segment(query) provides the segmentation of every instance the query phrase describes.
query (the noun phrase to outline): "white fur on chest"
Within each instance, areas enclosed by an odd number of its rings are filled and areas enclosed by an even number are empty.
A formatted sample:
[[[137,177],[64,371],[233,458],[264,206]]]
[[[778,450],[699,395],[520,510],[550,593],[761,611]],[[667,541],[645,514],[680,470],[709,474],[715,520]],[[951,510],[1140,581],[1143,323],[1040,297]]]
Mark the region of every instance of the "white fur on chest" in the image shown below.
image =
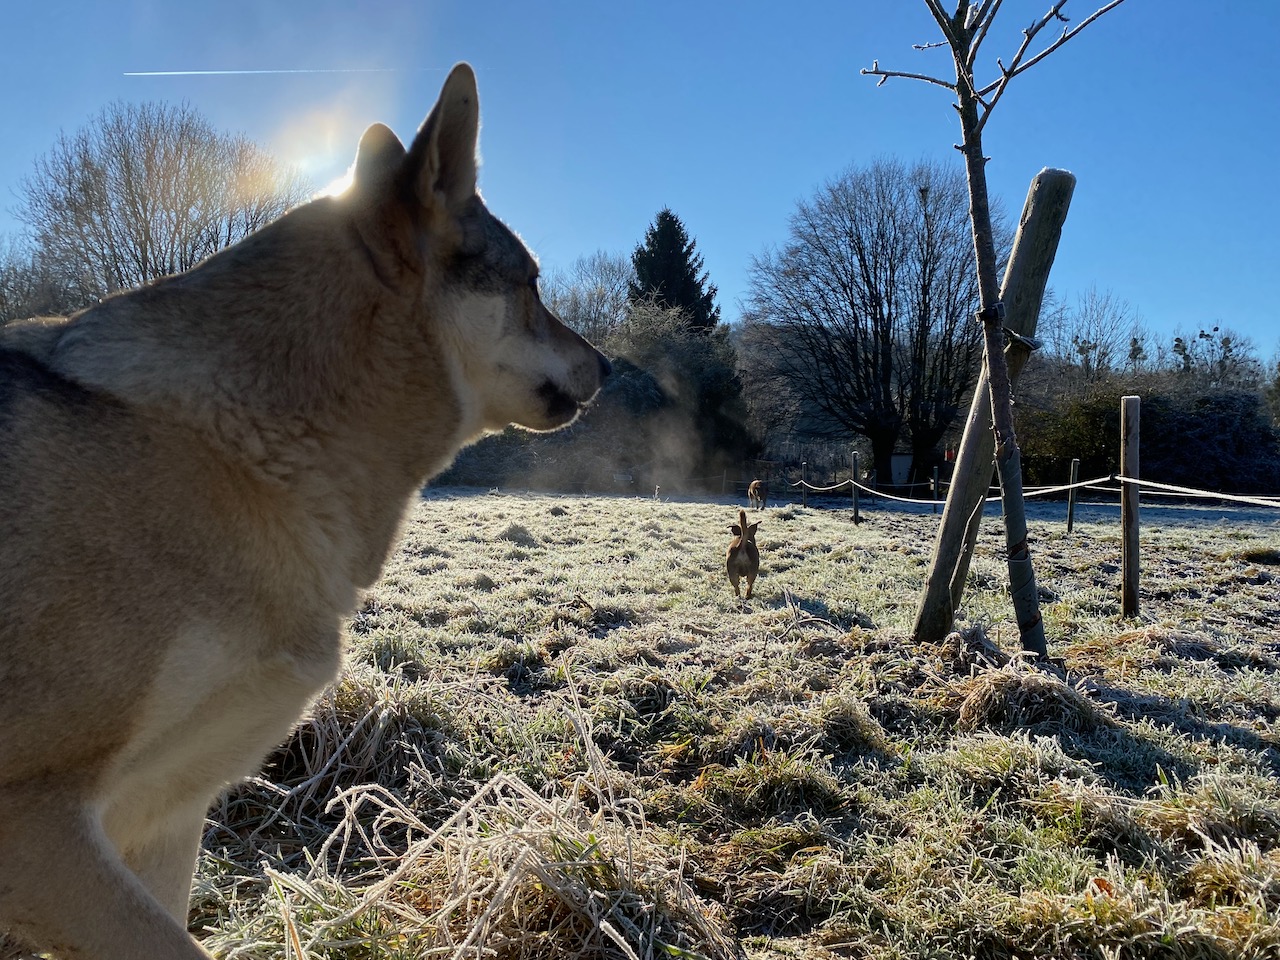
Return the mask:
[[[159,827],[173,813],[202,812],[223,787],[256,771],[264,757],[285,739],[311,701],[337,674],[342,648],[336,624],[326,637],[319,633],[304,648],[286,653],[265,638],[230,635],[210,623],[188,625],[171,646],[149,690],[130,740],[100,783],[97,799],[108,834],[122,845]]]

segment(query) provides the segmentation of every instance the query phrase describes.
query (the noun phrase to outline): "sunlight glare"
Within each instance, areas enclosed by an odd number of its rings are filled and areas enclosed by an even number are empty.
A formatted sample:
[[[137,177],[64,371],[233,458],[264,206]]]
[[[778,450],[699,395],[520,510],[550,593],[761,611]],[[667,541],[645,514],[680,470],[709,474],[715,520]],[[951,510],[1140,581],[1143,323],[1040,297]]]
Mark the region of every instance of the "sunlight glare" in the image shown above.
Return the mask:
[[[327,197],[338,197],[347,191],[353,183],[354,171],[354,164],[347,168],[343,174],[336,178],[316,194],[316,198]]]

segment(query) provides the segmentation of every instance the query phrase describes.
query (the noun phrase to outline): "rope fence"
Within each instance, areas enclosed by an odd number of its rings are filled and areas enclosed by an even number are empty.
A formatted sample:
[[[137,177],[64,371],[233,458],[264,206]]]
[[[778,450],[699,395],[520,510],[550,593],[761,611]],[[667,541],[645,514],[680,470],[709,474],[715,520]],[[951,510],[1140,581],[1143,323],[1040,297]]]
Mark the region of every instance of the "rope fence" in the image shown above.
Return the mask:
[[[1264,507],[1280,507],[1280,497],[1263,497],[1223,494],[1149,481],[1113,475],[1112,480],[1124,484],[1134,484],[1157,495],[1194,497],[1204,499],[1213,499]]]
[[[1078,491],[1085,490],[1117,498],[1121,529],[1121,613],[1124,618],[1136,618],[1139,612],[1140,544],[1140,492],[1150,497],[1177,498],[1186,501],[1210,501],[1220,505],[1239,505],[1257,508],[1280,508],[1280,496],[1232,494],[1141,479],[1139,463],[1140,396],[1121,397],[1119,473],[1077,481],[1081,460],[1071,460],[1071,482],[1067,484],[1024,488],[1023,499],[1032,499],[1067,494],[1066,531],[1072,533]],[[928,499],[887,493],[857,482],[859,455],[855,450],[851,455],[851,479],[821,487],[807,481],[807,462],[801,461],[800,480],[782,486],[800,490],[802,505],[807,506],[807,495],[846,492],[852,502],[854,524],[859,523],[859,493],[896,503],[931,507],[935,515],[944,490],[949,494],[955,487],[952,482],[943,480],[935,466],[931,482],[895,485],[895,489],[925,486],[932,492]],[[973,490],[973,510],[968,522],[972,523],[986,504],[1000,502],[999,489],[988,487],[989,496],[977,499],[978,490]],[[974,483],[972,468],[966,477],[957,478],[960,483]],[[967,509],[970,498],[966,494],[962,499]],[[944,512],[942,530],[946,530],[947,516]]]
[[[1062,485],[1024,488],[1024,499],[1046,497],[1081,489],[1118,496],[1122,487],[1100,486],[1105,483],[1131,484],[1154,496],[1193,498],[1237,503],[1267,508],[1280,508],[1280,497],[1269,497],[1238,495],[1197,489],[1110,474],[1109,475]],[[821,494],[843,491],[855,487],[862,493],[889,501],[933,507],[942,501],[938,499],[907,497],[888,493],[851,480],[845,480],[829,486],[817,486],[800,479],[788,485],[793,488]],[[984,503],[998,503],[1002,499],[998,494],[984,498]],[[930,484],[913,484],[908,486],[930,486]]]

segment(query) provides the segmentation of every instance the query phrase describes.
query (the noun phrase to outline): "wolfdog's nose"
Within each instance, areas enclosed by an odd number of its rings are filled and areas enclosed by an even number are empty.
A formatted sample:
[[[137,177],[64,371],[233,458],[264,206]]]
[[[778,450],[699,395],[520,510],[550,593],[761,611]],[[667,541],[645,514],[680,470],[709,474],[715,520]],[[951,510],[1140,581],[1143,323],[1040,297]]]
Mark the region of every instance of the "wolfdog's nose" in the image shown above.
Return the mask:
[[[612,372],[612,365],[608,359],[601,353],[597,351],[600,375],[600,378],[602,382],[609,377]]]

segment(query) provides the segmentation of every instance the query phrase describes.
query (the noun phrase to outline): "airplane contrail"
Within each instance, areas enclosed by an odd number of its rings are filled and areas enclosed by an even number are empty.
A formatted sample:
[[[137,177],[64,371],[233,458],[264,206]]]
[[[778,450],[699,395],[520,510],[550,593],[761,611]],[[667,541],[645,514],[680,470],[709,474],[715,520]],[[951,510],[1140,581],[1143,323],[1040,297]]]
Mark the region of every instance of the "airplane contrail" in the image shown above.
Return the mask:
[[[163,71],[136,71],[124,72],[122,76],[135,77],[214,76],[286,74],[370,73],[404,72],[406,68],[340,68],[336,69],[255,69],[233,70],[185,70]],[[432,68],[411,68],[418,70],[424,70]]]

